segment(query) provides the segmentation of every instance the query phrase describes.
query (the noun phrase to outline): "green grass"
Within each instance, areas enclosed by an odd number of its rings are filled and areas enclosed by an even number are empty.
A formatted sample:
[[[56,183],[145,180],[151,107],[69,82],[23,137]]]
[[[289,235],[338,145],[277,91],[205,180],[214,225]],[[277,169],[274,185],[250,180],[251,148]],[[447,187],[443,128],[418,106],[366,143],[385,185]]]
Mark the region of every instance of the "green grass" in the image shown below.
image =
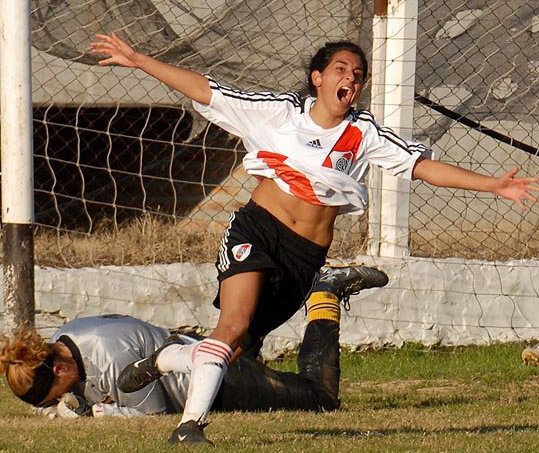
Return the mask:
[[[494,346],[428,350],[419,346],[409,345],[402,349],[342,354],[342,410],[330,413],[277,412],[252,414],[242,413],[212,413],[206,433],[218,446],[218,451],[251,452],[475,452],[492,451],[525,452],[539,451],[539,368],[526,367],[519,361],[523,344],[502,344]],[[32,415],[31,410],[12,396],[4,381],[0,379],[0,452],[149,452],[194,451],[192,447],[179,446],[171,449],[165,442],[180,416],[165,416],[134,419],[99,419],[51,420]],[[294,356],[271,366],[288,370],[295,370]],[[195,451],[212,451],[198,447]]]

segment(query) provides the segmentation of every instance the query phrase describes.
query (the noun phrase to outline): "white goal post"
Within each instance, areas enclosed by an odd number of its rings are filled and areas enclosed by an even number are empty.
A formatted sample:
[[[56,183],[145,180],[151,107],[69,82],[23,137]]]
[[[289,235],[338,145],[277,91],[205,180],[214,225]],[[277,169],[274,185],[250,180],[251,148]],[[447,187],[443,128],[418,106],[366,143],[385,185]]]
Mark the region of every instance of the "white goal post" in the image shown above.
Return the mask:
[[[379,123],[392,129],[404,139],[412,139],[415,80],[415,69],[418,4],[417,0],[396,1],[382,0],[374,0],[372,57],[371,110]],[[403,257],[409,255],[409,242],[410,186],[409,182],[382,172],[375,168],[371,168],[369,219],[369,253],[385,257]]]
[[[1,24],[0,41],[1,152],[2,222],[3,256],[3,276],[4,316],[7,330],[11,331],[26,325],[34,325],[34,277],[33,242],[33,144],[31,64],[30,11],[30,0],[13,1],[9,0],[1,0],[0,19]]]

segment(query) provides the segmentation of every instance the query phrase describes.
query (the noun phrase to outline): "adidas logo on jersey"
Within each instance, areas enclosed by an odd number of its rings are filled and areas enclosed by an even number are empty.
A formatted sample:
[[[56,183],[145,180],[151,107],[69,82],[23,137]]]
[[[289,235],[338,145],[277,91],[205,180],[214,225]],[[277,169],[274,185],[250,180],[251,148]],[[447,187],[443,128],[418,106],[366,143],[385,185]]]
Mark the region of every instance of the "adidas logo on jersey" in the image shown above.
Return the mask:
[[[306,146],[309,146],[318,149],[322,149],[322,147],[321,143],[319,139],[315,139],[306,143]]]

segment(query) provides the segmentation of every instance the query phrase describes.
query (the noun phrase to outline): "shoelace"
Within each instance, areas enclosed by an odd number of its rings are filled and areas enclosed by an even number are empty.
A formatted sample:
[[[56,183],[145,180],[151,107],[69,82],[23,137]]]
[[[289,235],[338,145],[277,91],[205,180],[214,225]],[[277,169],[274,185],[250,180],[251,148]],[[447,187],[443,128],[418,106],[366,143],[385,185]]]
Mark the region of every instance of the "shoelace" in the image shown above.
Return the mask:
[[[348,295],[344,295],[341,300],[341,304],[342,304],[345,311],[348,312],[349,312],[351,308],[349,299],[351,294],[346,294]]]
[[[345,311],[348,312],[349,312],[351,308],[350,301],[350,296],[356,295],[360,293],[359,289],[358,291],[354,291],[346,294],[341,298],[341,302]]]
[[[340,302],[346,312],[349,312],[351,308],[350,301],[350,296],[359,294],[360,290],[348,292],[348,288],[343,288],[339,293]],[[311,293],[316,284],[319,280],[322,275],[318,274],[313,281],[309,294]],[[307,316],[307,306],[306,301],[307,303],[308,298],[305,298],[302,305]]]
[[[349,312],[351,308],[350,303],[350,296],[359,294],[361,290],[352,291],[348,292],[348,288],[343,288],[342,291],[341,302],[345,311]]]

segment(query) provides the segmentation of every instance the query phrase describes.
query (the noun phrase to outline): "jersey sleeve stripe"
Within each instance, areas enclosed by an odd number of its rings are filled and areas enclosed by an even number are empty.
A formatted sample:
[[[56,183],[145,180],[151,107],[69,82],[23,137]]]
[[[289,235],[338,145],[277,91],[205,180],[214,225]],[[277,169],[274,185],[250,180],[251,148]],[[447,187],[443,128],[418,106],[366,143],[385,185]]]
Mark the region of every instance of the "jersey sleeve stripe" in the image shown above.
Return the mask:
[[[301,98],[297,93],[293,92],[276,93],[268,91],[264,92],[249,92],[236,89],[220,84],[212,78],[207,76],[211,89],[220,91],[224,96],[236,99],[254,102],[276,101],[279,102],[291,102],[296,107],[301,107]]]
[[[410,154],[412,154],[414,150],[403,139],[396,134],[390,129],[385,127],[381,127],[375,122],[374,118],[370,112],[364,110],[357,112],[355,112],[354,117],[355,119],[360,120],[371,123],[377,129],[379,136],[384,138]],[[427,149],[425,146],[425,150]]]

